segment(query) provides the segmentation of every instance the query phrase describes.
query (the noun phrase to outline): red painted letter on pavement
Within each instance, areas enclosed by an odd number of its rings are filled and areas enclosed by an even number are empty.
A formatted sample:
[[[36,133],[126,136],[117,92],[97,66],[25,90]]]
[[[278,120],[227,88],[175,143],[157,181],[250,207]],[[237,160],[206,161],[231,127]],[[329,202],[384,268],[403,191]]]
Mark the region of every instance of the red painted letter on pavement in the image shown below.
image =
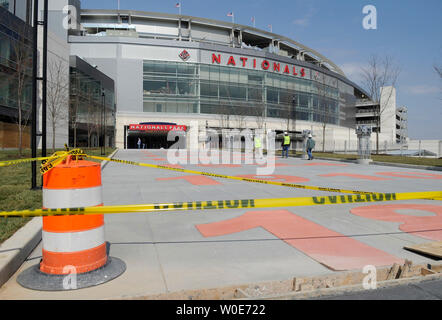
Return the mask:
[[[412,204],[394,204],[386,205],[373,205],[354,208],[349,211],[355,215],[371,219],[392,222],[398,222],[402,223],[399,228],[402,231],[431,240],[442,240],[442,206],[438,205]],[[430,212],[436,214],[436,216],[414,216],[401,214],[396,211],[401,209],[412,210],[418,210]]]
[[[196,227],[204,237],[212,237],[241,232],[254,228],[261,227],[293,247],[299,250],[313,259],[333,270],[343,270],[360,269],[367,265],[373,265],[377,266],[390,265],[394,263],[402,263],[402,260],[385,252],[333,231],[296,215],[286,210],[273,210],[269,211],[254,211],[248,212],[236,218],[213,223],[197,225]]]

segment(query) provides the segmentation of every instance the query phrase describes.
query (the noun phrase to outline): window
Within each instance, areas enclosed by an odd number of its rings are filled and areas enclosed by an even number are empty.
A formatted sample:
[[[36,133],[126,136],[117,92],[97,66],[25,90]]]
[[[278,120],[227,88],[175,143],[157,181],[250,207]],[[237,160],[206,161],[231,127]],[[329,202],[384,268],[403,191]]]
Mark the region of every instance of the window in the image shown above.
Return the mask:
[[[179,81],[177,82],[178,90],[177,94],[182,95],[195,95],[196,93],[195,91],[196,87],[195,82],[187,80],[183,80],[185,81]]]
[[[143,83],[143,87],[144,93],[145,95],[156,94],[176,94],[176,81],[167,79],[168,80],[154,80],[156,81],[145,80]]]
[[[309,106],[309,96],[304,94],[300,94],[302,95],[299,95],[299,104],[301,107],[305,107],[308,108]]]
[[[214,113],[213,106],[208,104],[201,104],[201,111],[199,112],[203,113],[210,114]]]
[[[247,84],[249,80],[248,78],[248,74],[247,70],[240,70],[239,79],[239,83]]]
[[[177,112],[180,113],[189,113],[189,104],[187,103],[178,102],[177,107]]]
[[[293,94],[284,90],[280,90],[279,96],[280,94],[279,100],[281,104],[288,104],[292,105],[293,103]]]
[[[218,80],[222,81],[229,82],[229,72],[228,68],[220,68],[219,75],[220,79]]]
[[[219,92],[220,98],[230,98],[231,96],[231,94],[229,86],[225,84],[220,84],[219,87]]]
[[[144,62],[143,67],[143,72],[147,73],[151,73],[155,72],[155,63],[149,62]]]
[[[308,121],[309,119],[309,113],[307,112],[302,111],[298,111],[297,113],[296,111],[296,118],[300,120],[304,120]]]
[[[233,99],[240,99],[245,100],[246,98],[246,89],[245,87],[233,86],[229,86],[230,93],[230,97]]]
[[[195,65],[188,64],[184,63],[178,63],[177,71],[178,75],[178,77],[192,77],[196,75],[197,74],[197,70]]]
[[[219,73],[220,67],[216,66],[210,66],[210,80],[213,81],[219,81],[220,77],[220,71]]]
[[[175,100],[169,100],[169,102],[168,100],[166,104],[165,102],[165,110],[166,108],[165,112],[172,113],[176,113],[177,111],[177,105]]]
[[[267,88],[267,102],[279,103],[278,102],[278,90],[269,88]]]
[[[143,111],[146,112],[155,112],[155,103],[153,102],[144,102],[143,105]]]
[[[201,86],[201,96],[205,96],[214,97],[218,98],[218,85],[215,83],[203,83],[202,81]]]
[[[262,89],[260,88],[250,88],[249,86],[248,91],[248,100],[255,101],[262,101]]]
[[[240,74],[239,70],[232,68],[230,68],[230,82],[233,83],[238,83],[239,81],[239,74]]]
[[[276,75],[269,75],[273,80],[273,86],[275,87],[279,87],[281,86],[280,82],[280,78]]]
[[[262,84],[263,77],[261,76],[263,75],[258,75],[250,74],[249,73],[248,78],[249,83],[258,84]]]
[[[9,10],[9,0],[0,0],[0,7],[2,7],[6,9],[7,10]]]
[[[312,99],[313,103],[313,109],[318,110],[319,108],[319,101],[317,96],[313,96],[313,101]]]
[[[200,65],[200,79],[205,80],[209,80],[210,75],[209,66],[204,65]]]

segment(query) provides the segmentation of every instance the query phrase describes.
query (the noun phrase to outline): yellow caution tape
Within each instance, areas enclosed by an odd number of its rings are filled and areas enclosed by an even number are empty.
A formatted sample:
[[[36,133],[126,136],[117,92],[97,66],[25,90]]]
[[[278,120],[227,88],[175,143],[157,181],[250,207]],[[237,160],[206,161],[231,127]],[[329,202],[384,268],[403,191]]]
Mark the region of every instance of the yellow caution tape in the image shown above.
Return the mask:
[[[5,161],[0,161],[0,167],[7,166],[16,165],[22,163],[37,161],[42,161],[40,169],[41,175],[46,173],[64,160],[65,160],[67,156],[71,155],[80,156],[87,156],[81,149],[74,149],[69,151],[58,151],[48,157],[41,157],[22,159],[13,160]]]
[[[258,199],[224,200],[197,201],[149,204],[127,205],[92,207],[64,208],[48,209],[41,209],[17,211],[6,211],[0,212],[0,216],[5,217],[24,217],[47,216],[82,215],[110,214],[121,213],[148,212],[160,212],[171,211],[194,210],[225,209],[266,208],[321,205],[344,204],[354,204],[370,202],[375,202],[437,198],[442,198],[442,191],[430,191],[426,192],[396,193],[361,194],[355,195],[320,196],[310,197],[288,198]]]
[[[67,151],[58,151],[49,157],[44,157],[6,161],[0,162],[0,166],[12,165],[23,162],[28,162],[42,160],[41,168],[40,169],[41,174],[45,174],[67,158],[67,156],[72,155],[79,157],[88,157],[93,159],[109,161],[120,163],[146,167],[163,169],[181,172],[228,179],[250,182],[290,187],[320,191],[356,194],[366,194],[377,195],[381,193],[364,191],[340,189],[336,188],[321,187],[297,184],[274,181],[269,180],[255,179],[233,176],[212,173],[186,169],[171,167],[172,166],[150,164],[118,159],[114,159],[106,157],[95,156],[87,155],[80,149],[69,150],[65,144]],[[434,197],[429,197],[426,199],[441,200]]]
[[[9,166],[18,164],[23,163],[37,161],[43,161],[48,159],[51,157],[38,157],[36,158],[31,158],[14,160],[4,161],[0,161],[0,167]]]
[[[255,179],[240,177],[211,173],[192,170],[172,167],[163,165],[159,165],[143,163],[125,160],[113,159],[104,157],[85,155],[87,157],[99,160],[105,160],[120,163],[140,166],[153,168],[157,168],[181,172],[221,178],[250,182],[275,185],[289,187],[319,191],[323,191],[343,193],[360,194],[377,194],[376,192],[372,192],[332,188],[312,186],[297,184],[274,181],[265,180],[259,179]]]
[[[86,154],[80,149],[73,149],[69,151],[60,151],[56,152],[47,160],[43,162],[40,169],[40,173],[43,175],[65,160],[69,155],[74,156],[86,156]]]

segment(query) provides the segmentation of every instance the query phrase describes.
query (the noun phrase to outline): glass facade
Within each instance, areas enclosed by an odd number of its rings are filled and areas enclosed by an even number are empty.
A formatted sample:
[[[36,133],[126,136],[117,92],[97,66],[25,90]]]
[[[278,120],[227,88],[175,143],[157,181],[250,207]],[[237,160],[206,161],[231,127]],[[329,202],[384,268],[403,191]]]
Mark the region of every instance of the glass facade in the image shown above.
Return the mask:
[[[149,112],[197,113],[206,114],[224,114],[248,116],[256,116],[261,115],[264,109],[264,116],[274,118],[287,118],[334,124],[339,125],[340,103],[338,88],[332,86],[320,84],[319,82],[270,72],[259,71],[214,65],[155,61],[145,60],[143,66],[143,111]]]
[[[15,109],[18,109],[19,103],[24,111],[29,110],[31,106],[32,90],[32,35],[30,27],[10,14],[2,8],[0,8],[0,101],[0,105]]]
[[[29,144],[28,134],[31,117],[32,87],[32,68],[33,64],[32,57],[32,27],[31,27],[4,8],[10,4],[5,0],[0,3],[0,123],[4,129],[0,129],[4,133],[3,135],[5,140],[0,141],[0,147],[17,147],[18,144],[16,136],[10,132],[17,130],[13,126],[20,122],[24,127],[24,132],[27,137],[22,137],[22,144],[27,147]]]
[[[1,7],[7,10],[14,15],[24,21],[31,26],[32,22],[32,16],[33,0],[0,0],[0,7]]]
[[[114,87],[105,87],[101,81],[93,76],[75,67],[70,66],[70,98],[69,121],[69,145],[75,147],[96,147],[102,145],[103,136],[105,136],[105,146],[114,146],[115,142],[115,124],[116,118]]]

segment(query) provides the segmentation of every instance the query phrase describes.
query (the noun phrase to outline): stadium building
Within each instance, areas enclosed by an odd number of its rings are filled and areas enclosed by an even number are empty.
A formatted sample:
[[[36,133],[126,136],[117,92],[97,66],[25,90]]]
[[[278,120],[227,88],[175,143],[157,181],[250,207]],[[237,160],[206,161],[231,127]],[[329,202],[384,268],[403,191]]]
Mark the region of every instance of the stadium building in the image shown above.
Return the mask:
[[[69,54],[65,57],[65,61],[80,61],[98,86],[104,87],[101,78],[113,83],[103,100],[110,98],[106,114],[111,117],[102,126],[107,134],[105,138],[82,138],[89,143],[102,141],[120,148],[135,148],[140,137],[147,148],[167,147],[172,144],[165,139],[169,130],[189,130],[196,125],[200,133],[199,145],[204,143],[207,129],[254,129],[273,130],[280,134],[285,131],[290,132],[294,142],[293,147],[299,147],[303,130],[311,130],[317,142],[315,149],[329,151],[348,151],[357,149],[356,124],[364,122],[361,118],[362,102],[370,99],[365,91],[348,79],[338,66],[320,53],[290,38],[246,25],[189,16],[127,10],[83,10],[78,0],[59,0],[60,4],[70,5],[76,15],[69,27],[66,38]],[[381,145],[395,146],[397,142],[396,132],[383,132],[382,125],[380,131]],[[80,141],[70,136],[81,126],[64,123],[60,130],[65,130],[62,136],[69,135],[69,141]],[[92,120],[87,115],[87,107],[79,107],[75,119]],[[66,11],[58,8],[60,14],[50,13],[61,21],[66,21]],[[73,101],[79,100],[71,91],[69,111],[71,120]],[[74,87],[72,75],[76,65],[65,68],[71,75],[70,88]],[[392,118],[396,116],[396,106],[390,103]],[[181,141],[185,147],[193,147],[189,141]],[[98,111],[100,103],[98,92],[96,105]],[[84,123],[83,128],[95,127]],[[83,97],[92,95],[85,91]],[[98,73],[94,73],[91,67],[96,69]]]

